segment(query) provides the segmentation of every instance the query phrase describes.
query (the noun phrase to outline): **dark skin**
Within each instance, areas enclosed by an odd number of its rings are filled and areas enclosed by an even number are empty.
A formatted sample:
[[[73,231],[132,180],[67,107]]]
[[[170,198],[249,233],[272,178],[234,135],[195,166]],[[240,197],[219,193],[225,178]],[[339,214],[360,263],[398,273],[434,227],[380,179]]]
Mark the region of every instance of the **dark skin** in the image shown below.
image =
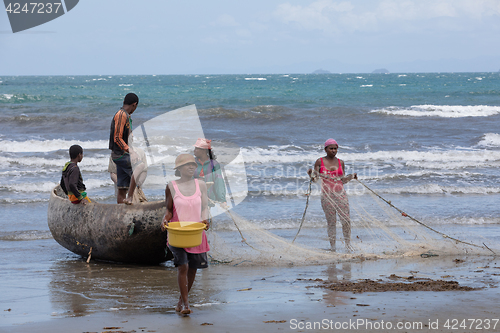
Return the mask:
[[[325,151],[326,155],[323,159],[323,163],[325,168],[330,171],[334,171],[338,170],[339,166],[339,160],[336,156],[338,149],[338,144],[333,144],[325,147]],[[321,158],[316,160],[314,167],[314,172],[313,169],[309,169],[308,172],[312,180],[316,181],[316,176],[320,175],[321,162]],[[345,166],[344,161],[340,160],[340,164],[343,172],[343,176],[340,179],[344,185],[353,179],[357,179],[357,175],[356,173],[348,175],[345,175]],[[350,240],[349,238],[346,238],[346,248],[351,252]],[[335,241],[333,241],[332,250],[335,250]],[[330,240],[331,245],[332,244],[332,240]]]
[[[71,158],[71,162],[74,162],[76,164],[80,163],[82,161],[83,157],[83,153],[79,153],[81,154],[78,154],[76,158],[72,159]],[[86,200],[84,199],[80,201],[79,204],[85,205],[86,204]]]
[[[177,279],[181,295],[175,310],[184,314],[188,314],[192,312],[190,309],[188,299],[188,294],[195,280],[197,269],[195,268],[190,268],[188,263],[177,267],[178,273]],[[193,177],[197,166],[196,163],[189,163],[179,167],[178,169],[181,175],[180,179],[176,181],[179,191],[186,196],[192,196],[196,191],[196,185]],[[173,213],[173,198],[175,195],[175,189],[169,185],[165,188],[166,205],[167,209],[161,224],[161,228],[164,232],[169,221],[172,219]],[[201,193],[202,193],[201,216],[203,220],[202,223],[206,224],[206,229],[208,229],[209,225],[207,218],[208,214],[208,201],[206,184],[202,181],[198,181]]]
[[[203,163],[202,164],[208,160],[209,160],[208,150],[197,147],[195,147],[194,150],[194,156]]]
[[[334,171],[338,169],[339,160],[336,156],[338,149],[338,145],[333,144],[326,147],[325,148],[326,155],[323,159],[324,165],[326,169],[330,171]],[[345,184],[353,179],[357,179],[357,172],[343,177],[341,177],[341,181]],[[319,174],[319,170],[321,166],[321,159],[317,159],[314,166],[314,174]],[[342,169],[343,172],[345,170],[345,166],[344,161],[340,160]],[[312,177],[313,169],[310,169],[306,172]]]
[[[134,173],[131,178],[130,186],[128,192],[128,199],[127,196],[127,189],[118,189],[117,198],[117,203],[121,203],[130,204],[132,203],[132,198],[137,184],[135,178]],[[136,109],[138,105],[138,103],[136,102],[130,105],[128,105],[124,104],[122,108],[127,114],[132,115]],[[137,154],[132,151],[131,153],[129,148],[128,150],[127,148],[126,152],[131,154],[131,159],[137,158]]]

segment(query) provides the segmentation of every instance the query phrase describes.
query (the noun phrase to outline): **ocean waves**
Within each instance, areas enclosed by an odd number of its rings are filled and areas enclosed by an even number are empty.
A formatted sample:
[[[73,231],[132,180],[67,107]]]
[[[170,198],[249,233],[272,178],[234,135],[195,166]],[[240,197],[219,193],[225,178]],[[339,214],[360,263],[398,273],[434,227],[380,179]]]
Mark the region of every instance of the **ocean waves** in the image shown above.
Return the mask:
[[[389,194],[403,194],[407,195],[412,194],[424,195],[435,194],[468,195],[479,195],[500,194],[500,187],[484,186],[446,186],[438,184],[432,183],[434,184],[425,184],[413,186],[399,187],[386,188],[378,190],[380,193]]]
[[[340,146],[338,157],[346,162],[346,167],[353,170],[367,168],[386,170],[397,170],[397,175],[401,169],[407,169],[406,174],[421,175],[414,173],[422,170],[433,172],[440,171],[446,173],[469,172],[483,168],[495,168],[500,167],[500,150],[494,148],[500,147],[500,134],[492,133],[487,133],[477,139],[477,143],[470,147],[463,147],[459,146],[446,148],[424,147],[419,150],[386,150],[374,151],[347,146]],[[45,168],[52,170],[63,166],[68,159],[68,148],[74,144],[80,144],[84,149],[84,158],[80,165],[83,171],[90,172],[101,172],[107,170],[109,159],[108,140],[66,140],[62,139],[17,141],[5,139],[0,139],[0,175],[14,175],[13,171],[25,169],[28,173],[30,167]],[[246,167],[263,174],[267,171],[280,168],[282,174],[304,168],[312,167],[315,160],[324,155],[323,149],[318,145],[309,145],[290,144],[286,145],[248,146],[240,148]],[[155,155],[155,161],[160,165],[166,163],[170,166],[177,155],[191,147],[151,145],[149,149],[143,148],[146,152],[153,151]]]
[[[403,167],[411,167],[419,169],[431,169],[442,170],[472,168],[489,167],[495,167],[500,166],[500,151],[475,148],[470,148],[440,149],[431,148],[427,150],[404,150],[384,151],[354,152],[355,149],[347,147],[341,147],[342,151],[338,153],[338,157],[346,162],[346,167],[349,165],[358,164],[363,167],[374,167],[383,169],[390,168],[400,169]],[[295,145],[285,145],[279,146],[275,146],[242,148],[246,164],[267,164],[271,163],[280,164],[300,164],[304,163],[311,166],[317,158],[324,156],[324,152],[316,146],[308,146],[302,147]]]
[[[76,144],[80,145],[85,149],[108,149],[108,140],[87,141],[55,139],[51,140],[28,140],[24,141],[2,140],[0,138],[0,152],[22,153],[27,152],[52,152],[62,150],[66,153],[70,146]]]
[[[431,195],[454,195],[458,196],[477,195],[493,195],[500,194],[500,187],[482,186],[448,186],[432,183],[419,185],[400,187],[380,187],[376,185],[370,185],[370,187],[376,189],[376,192],[382,195],[420,195],[424,196]],[[276,197],[293,197],[306,198],[305,196],[308,192],[307,183],[301,182],[297,184],[291,182],[282,187],[272,185],[261,190],[250,190],[249,195],[253,196]],[[346,192],[349,196],[365,196],[371,194],[368,190],[354,180],[351,184],[345,186]],[[321,194],[321,189],[319,185],[315,185],[312,189],[311,194],[312,197],[319,197]],[[368,180],[359,178],[365,183]]]
[[[497,208],[482,210],[484,204],[496,207],[500,192],[500,132],[496,123],[500,118],[500,76],[496,73],[400,74],[251,75],[229,75],[0,77],[0,205],[22,210],[33,205],[46,206],[51,190],[60,180],[62,167],[69,160],[68,148],[76,143],[84,148],[84,159],[79,165],[90,197],[100,202],[116,202],[114,188],[108,172],[109,156],[108,141],[111,118],[122,104],[123,96],[130,91],[138,93],[141,102],[133,117],[133,129],[141,131],[141,124],[177,108],[195,103],[205,137],[212,140],[215,153],[223,164],[231,158],[225,146],[241,147],[242,160],[234,161],[240,171],[244,165],[246,173],[233,174],[230,168],[225,175],[247,184],[250,194],[238,208],[259,219],[286,220],[292,213],[301,218],[309,182],[307,171],[325,152],[321,143],[332,136],[341,144],[337,156],[345,161],[346,173],[358,173],[360,180],[385,197],[421,212],[435,212],[440,218],[452,220],[460,215],[478,217],[499,213]],[[174,179],[173,162],[180,152],[192,152],[193,147],[168,136],[170,130],[182,134],[190,125],[182,121],[178,124],[170,123],[156,137],[149,133],[149,148],[142,146],[148,155],[148,176],[144,185],[146,196],[152,200],[163,200],[165,183]],[[311,211],[317,213],[318,223],[325,223],[319,202],[320,188],[316,182],[313,187]],[[359,182],[352,181],[345,186],[353,201],[369,195]],[[142,144],[137,134],[136,144]]]
[[[484,135],[481,140],[478,144],[478,146],[489,147],[500,147],[500,134],[494,133],[488,133]]]
[[[388,115],[414,117],[433,117],[452,118],[475,117],[486,117],[496,115],[500,113],[500,106],[474,105],[465,106],[461,105],[415,105],[410,107],[388,107],[371,111],[373,113],[380,113]]]

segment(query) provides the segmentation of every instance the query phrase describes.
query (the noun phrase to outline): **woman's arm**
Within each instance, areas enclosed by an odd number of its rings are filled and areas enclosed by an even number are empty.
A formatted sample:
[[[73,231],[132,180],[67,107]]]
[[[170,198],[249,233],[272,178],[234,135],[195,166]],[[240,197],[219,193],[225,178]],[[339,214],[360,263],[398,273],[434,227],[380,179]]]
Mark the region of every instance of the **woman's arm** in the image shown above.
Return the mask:
[[[341,182],[342,181],[344,185],[353,179],[357,179],[357,173],[352,173],[354,174],[347,175],[341,178]],[[342,171],[344,172],[345,170],[345,165],[343,160],[341,160]]]
[[[313,181],[315,181],[317,180],[316,175],[319,174],[319,170],[321,165],[321,160],[319,159],[317,159],[314,166],[314,171],[313,173],[313,169],[309,169],[307,172],[310,177],[311,177]]]
[[[166,226],[172,217],[173,215],[173,197],[170,188],[170,183],[166,185],[165,194],[166,212],[165,214],[162,221],[161,225],[162,231],[166,231]]]
[[[207,225],[206,229],[208,229],[209,225],[208,218],[208,202],[207,187],[205,182],[201,180],[198,180],[201,193],[201,221]]]

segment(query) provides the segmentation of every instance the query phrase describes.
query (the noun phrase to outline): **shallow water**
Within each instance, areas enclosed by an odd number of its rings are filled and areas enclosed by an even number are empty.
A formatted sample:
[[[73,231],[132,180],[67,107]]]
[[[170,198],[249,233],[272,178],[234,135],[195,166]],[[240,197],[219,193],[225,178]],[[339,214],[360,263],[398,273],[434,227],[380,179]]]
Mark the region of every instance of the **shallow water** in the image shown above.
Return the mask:
[[[433,228],[460,239],[500,251],[500,170],[500,135],[497,124],[500,119],[500,75],[496,73],[421,74],[269,75],[157,76],[4,77],[0,77],[0,248],[0,279],[7,286],[0,295],[0,303],[4,305],[1,325],[42,321],[63,316],[79,316],[102,311],[172,311],[176,298],[175,270],[170,264],[154,267],[127,266],[92,262],[88,265],[53,241],[47,226],[48,193],[60,179],[61,168],[67,160],[67,148],[73,144],[81,144],[86,152],[80,167],[90,196],[101,202],[114,202],[114,188],[107,172],[109,153],[107,142],[110,120],[126,92],[135,91],[140,95],[140,106],[133,116],[135,128],[152,118],[186,105],[196,104],[205,136],[214,139],[214,145],[229,143],[241,147],[250,195],[233,211],[245,219],[288,240],[294,237],[304,212],[308,180],[305,172],[323,152],[321,144],[331,136],[340,143],[339,158],[345,160],[348,173],[357,172],[364,183],[402,210]],[[247,261],[237,266],[215,266],[202,273],[193,292],[194,305],[219,303],[223,283],[231,283],[227,276],[240,274],[239,283],[250,277],[258,279],[253,268],[239,268],[252,263]],[[348,186],[353,224],[353,240],[371,244],[373,252],[382,253],[384,242],[358,226],[363,208],[379,220],[394,224],[360,185],[353,181]],[[307,247],[328,250],[324,217],[319,200],[318,187],[314,187],[303,228],[297,242]],[[164,177],[162,167],[152,165],[144,191],[150,200],[163,200],[165,181],[173,178],[173,172]],[[232,243],[243,246],[230,217],[218,215],[214,227]],[[282,283],[297,272],[284,269],[275,274]],[[311,274],[325,275],[324,268],[310,268]],[[351,278],[363,276],[353,263]],[[257,266],[271,276],[271,264]],[[380,261],[376,262],[372,269],[384,269]]]
[[[69,253],[53,241],[48,239],[34,241],[32,253],[27,253],[25,247],[13,245],[10,249],[2,248],[2,258],[0,276],[3,283],[10,286],[4,289],[0,297],[2,307],[0,330],[7,332],[14,328],[20,328],[31,323],[42,323],[62,318],[83,317],[107,313],[131,318],[136,315],[175,314],[174,307],[179,296],[176,279],[176,269],[170,264],[147,266],[112,264],[92,261],[88,265],[84,260]],[[325,289],[307,289],[318,282],[310,282],[317,279],[332,282],[346,280],[355,281],[361,279],[385,279],[391,274],[402,276],[414,275],[423,278],[456,280],[462,285],[477,287],[488,287],[498,285],[500,278],[497,271],[500,263],[495,257],[485,256],[481,257],[458,255],[423,258],[419,257],[386,260],[366,260],[311,266],[292,266],[277,267],[273,264],[254,266],[250,263],[216,264],[199,271],[190,296],[190,301],[195,313],[211,313],[216,317],[224,312],[224,306],[229,305],[233,307],[253,305],[272,310],[277,304],[295,302],[300,308],[312,301],[319,302],[325,306],[347,306],[350,294],[335,292]],[[292,318],[298,314],[289,313]],[[141,326],[148,326],[147,321]],[[458,263],[455,259],[464,260]]]

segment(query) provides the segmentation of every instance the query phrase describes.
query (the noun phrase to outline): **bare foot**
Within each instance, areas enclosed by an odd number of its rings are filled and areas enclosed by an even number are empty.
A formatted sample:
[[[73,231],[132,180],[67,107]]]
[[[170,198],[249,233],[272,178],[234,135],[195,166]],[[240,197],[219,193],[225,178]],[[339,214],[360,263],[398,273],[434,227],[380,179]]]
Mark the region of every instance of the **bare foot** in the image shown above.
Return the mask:
[[[182,299],[180,298],[178,303],[176,307],[175,306],[175,311],[177,312],[181,312],[182,308]]]
[[[187,315],[192,313],[192,310],[188,307],[186,308],[184,308],[181,312],[180,310],[181,314]]]
[[[132,200],[131,198],[127,198],[123,200],[123,204],[124,203],[127,205],[132,205]]]

